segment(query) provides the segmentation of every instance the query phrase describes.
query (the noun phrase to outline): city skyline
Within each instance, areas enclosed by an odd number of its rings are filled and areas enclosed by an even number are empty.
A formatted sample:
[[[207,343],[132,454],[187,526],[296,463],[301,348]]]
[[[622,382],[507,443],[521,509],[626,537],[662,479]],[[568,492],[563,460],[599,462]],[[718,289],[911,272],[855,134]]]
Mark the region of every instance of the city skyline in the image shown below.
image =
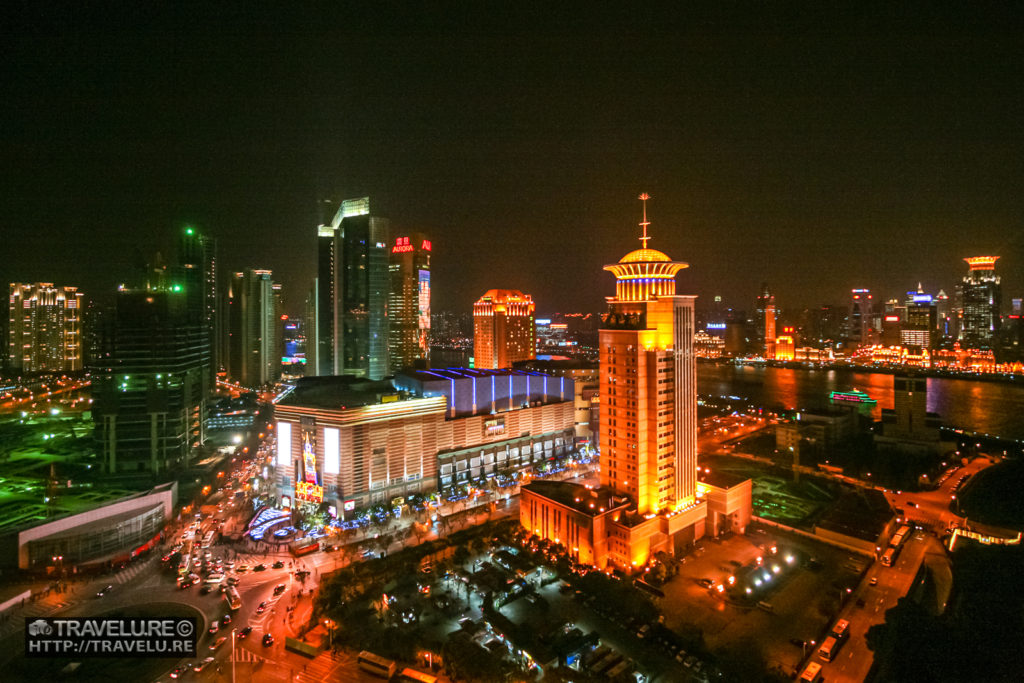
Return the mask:
[[[532,291],[540,311],[601,310],[601,286],[592,265],[608,261],[634,238],[637,191],[649,191],[658,247],[695,264],[680,283],[705,300],[719,293],[730,306],[750,309],[760,282],[769,281],[782,309],[842,302],[850,288],[867,287],[885,297],[921,281],[926,291],[952,290],[967,255],[997,253],[1007,295],[1024,291],[1019,199],[1021,133],[1015,123],[1022,105],[1013,67],[1022,49],[1013,38],[1014,15],[931,13],[924,17],[871,17],[836,10],[800,19],[721,12],[693,15],[677,34],[641,16],[604,28],[598,17],[569,24],[556,14],[542,31],[513,21],[498,30],[470,12],[457,27],[441,18],[411,15],[379,24],[355,22],[336,36],[293,18],[272,30],[253,17],[234,28],[177,16],[117,22],[82,15],[68,22],[41,15],[12,21],[5,75],[10,87],[2,112],[8,155],[0,197],[8,257],[0,267],[4,281],[68,281],[93,298],[109,292],[133,261],[189,224],[217,238],[223,273],[260,265],[280,274],[290,314],[298,312],[316,266],[317,200],[371,195],[397,230],[431,233],[435,244],[432,285],[436,310],[468,311],[479,292],[497,286]],[[337,36],[353,48],[342,56],[312,47]],[[320,84],[341,83],[344,98]]]

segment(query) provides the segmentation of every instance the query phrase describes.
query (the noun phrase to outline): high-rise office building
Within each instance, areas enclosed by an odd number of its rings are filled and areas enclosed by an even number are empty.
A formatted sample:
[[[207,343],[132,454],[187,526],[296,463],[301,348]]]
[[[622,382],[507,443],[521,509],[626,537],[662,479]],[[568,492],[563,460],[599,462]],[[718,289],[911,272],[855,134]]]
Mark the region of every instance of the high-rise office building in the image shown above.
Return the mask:
[[[565,544],[577,561],[601,566],[614,565],[628,572],[640,571],[658,551],[674,554],[707,533],[730,528],[742,533],[750,519],[751,482],[735,476],[698,477],[695,323],[694,296],[675,294],[675,275],[687,266],[648,246],[646,210],[640,248],[627,254],[616,263],[603,267],[616,277],[616,295],[608,298],[608,309],[599,332],[600,362],[600,436],[601,454],[600,487],[594,488],[567,482],[534,482],[521,488],[520,523],[534,534]]]
[[[178,268],[181,274],[174,277],[183,286],[189,306],[200,312],[209,339],[211,368],[215,374],[223,365],[222,355],[225,338],[217,264],[217,244],[215,238],[204,234],[192,227],[185,227],[179,236],[178,251]]]
[[[182,285],[172,284],[166,289],[122,289],[118,292],[114,317],[102,344],[94,377],[94,406],[95,438],[103,459],[105,471],[112,474],[162,478],[168,472],[186,467],[199,453],[198,448],[204,440],[204,418],[211,385],[208,332],[202,316],[190,304]]]
[[[994,273],[995,262],[1001,257],[995,256],[981,256],[963,259],[969,264],[969,272],[958,285],[959,313],[959,338],[961,345],[970,348],[993,348],[1000,325],[1001,292],[1000,277]]]
[[[847,339],[854,344],[868,343],[870,339],[870,331],[872,327],[872,321],[874,314],[874,307],[873,296],[870,290],[861,288],[851,290],[851,304],[847,327]]]
[[[33,284],[11,283],[7,327],[8,372],[14,374],[44,372],[63,372],[83,370],[83,338],[82,323],[83,295],[74,287],[58,287],[50,283],[37,283]]]
[[[318,273],[316,287],[314,338],[316,375],[347,375],[377,379],[384,377],[388,370],[387,303],[389,280],[388,220],[372,215],[369,196],[342,201],[330,223],[318,227]]]
[[[764,329],[764,354],[766,359],[771,360],[775,358],[776,352],[776,310],[773,296],[772,301],[767,304],[765,308],[763,325]]]
[[[247,269],[232,276],[229,309],[229,375],[247,387],[258,387],[275,381],[279,375],[281,357],[278,353],[279,317],[276,313],[276,300],[271,270]]]
[[[392,374],[406,368],[422,364],[425,368],[429,361],[431,321],[431,259],[432,243],[420,232],[395,237],[390,250],[389,276],[390,282],[387,313],[388,325],[388,350],[390,370]]]
[[[474,367],[488,369],[510,368],[514,362],[534,359],[536,355],[535,305],[531,297],[517,290],[490,289],[474,305]]]
[[[937,325],[937,309],[934,297],[924,292],[919,282],[918,290],[908,292],[905,307],[905,314],[901,327],[900,338],[902,346],[914,346],[929,349],[933,347]]]
[[[604,267],[616,276],[616,294],[607,300],[609,308],[600,332],[601,428],[602,459],[601,484],[635,499],[639,513],[643,515],[695,503],[696,471],[696,355],[693,349],[695,296],[675,295],[675,275],[689,264],[673,261],[664,253],[647,247],[646,225],[642,248],[625,255],[619,262]]]
[[[768,335],[766,329],[766,324],[767,320],[766,316],[769,305],[774,306],[775,301],[773,296],[770,291],[767,283],[762,283],[761,288],[761,292],[757,298],[755,305],[755,309],[754,332],[756,336],[756,343],[764,349],[764,345],[767,341],[775,339],[773,335]]]

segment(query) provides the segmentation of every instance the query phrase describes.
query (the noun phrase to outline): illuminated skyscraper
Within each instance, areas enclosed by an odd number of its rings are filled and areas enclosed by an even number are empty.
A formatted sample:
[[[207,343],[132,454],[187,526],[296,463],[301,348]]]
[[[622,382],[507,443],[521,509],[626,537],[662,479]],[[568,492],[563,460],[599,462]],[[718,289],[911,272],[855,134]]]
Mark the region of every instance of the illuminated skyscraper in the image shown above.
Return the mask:
[[[279,375],[281,356],[278,341],[280,324],[271,270],[247,269],[232,275],[230,301],[230,340],[229,373],[235,380],[248,387],[258,387],[275,381]]]
[[[927,350],[933,347],[937,325],[937,309],[935,301],[931,295],[924,293],[919,282],[918,291],[909,291],[906,303],[905,314],[901,328],[901,345],[906,346],[917,346]]]
[[[432,244],[422,233],[411,233],[394,238],[390,251],[390,283],[387,314],[388,322],[388,343],[389,365],[392,373],[417,365],[418,361],[425,365],[429,359],[431,315],[430,298],[431,294],[430,267]]]
[[[516,290],[505,290],[493,289],[487,291],[474,305],[474,366],[478,368],[491,369],[510,368],[514,362],[534,359],[536,355],[535,305],[530,296]]]
[[[387,375],[387,302],[389,278],[388,220],[371,214],[369,196],[342,201],[330,224],[318,227],[318,271],[315,308],[317,315],[314,340],[316,375],[338,374],[378,379]]]
[[[533,534],[564,544],[577,561],[602,567],[610,564],[628,572],[640,572],[659,551],[675,555],[706,534],[728,529],[743,533],[751,517],[751,480],[706,470],[697,476],[697,412],[694,295],[676,295],[674,277],[688,264],[671,260],[665,253],[647,247],[648,236],[645,203],[642,246],[604,268],[616,276],[616,295],[607,299],[609,307],[599,332],[600,362],[599,376],[600,410],[601,485],[597,488],[568,482],[537,481],[521,487],[520,523]]]
[[[641,516],[692,504],[696,501],[697,433],[696,402],[696,356],[694,348],[694,295],[676,295],[674,276],[689,264],[674,261],[662,252],[648,248],[646,213],[641,248],[628,253],[617,263],[603,267],[616,276],[616,296],[607,298],[609,309],[599,334],[601,415],[600,440],[602,447],[601,484],[634,500]]]
[[[83,295],[74,287],[57,287],[50,283],[21,284],[12,282],[10,286],[7,344],[9,371],[13,374],[44,372],[59,372],[78,371],[83,369],[82,341],[83,337],[81,324]]]
[[[1000,325],[1001,288],[1000,277],[994,274],[995,262],[1001,257],[995,256],[981,256],[963,259],[969,264],[969,272],[958,285],[959,313],[959,339],[962,345],[971,348],[992,348]]]
[[[178,267],[181,272],[176,278],[183,285],[189,306],[200,312],[209,340],[211,365],[214,373],[223,366],[224,345],[226,340],[223,324],[217,266],[217,244],[215,238],[202,234],[193,227],[185,227],[179,236],[178,255]]]
[[[764,316],[764,333],[765,358],[771,360],[775,358],[776,354],[776,311],[773,296],[772,301],[766,305]]]

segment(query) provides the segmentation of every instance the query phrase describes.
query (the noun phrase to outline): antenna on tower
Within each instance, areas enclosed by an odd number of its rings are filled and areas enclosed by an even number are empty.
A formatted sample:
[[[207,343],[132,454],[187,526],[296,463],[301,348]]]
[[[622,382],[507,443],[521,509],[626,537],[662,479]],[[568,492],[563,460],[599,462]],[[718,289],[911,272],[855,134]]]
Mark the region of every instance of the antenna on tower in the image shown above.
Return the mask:
[[[643,229],[643,233],[640,238],[643,248],[647,249],[647,242],[650,238],[647,234],[647,228],[650,223],[647,219],[646,212],[646,203],[649,198],[650,200],[650,195],[645,192],[639,195],[638,199],[640,199],[643,203],[643,220],[639,224]]]

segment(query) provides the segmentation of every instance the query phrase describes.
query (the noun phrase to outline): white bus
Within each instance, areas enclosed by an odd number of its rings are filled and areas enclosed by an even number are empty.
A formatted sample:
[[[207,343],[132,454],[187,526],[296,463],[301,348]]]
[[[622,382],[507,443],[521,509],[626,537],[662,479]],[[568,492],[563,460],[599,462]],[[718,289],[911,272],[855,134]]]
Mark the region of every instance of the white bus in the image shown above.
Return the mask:
[[[436,683],[437,677],[429,674],[423,673],[411,668],[405,668],[400,673],[397,679],[400,683]]]
[[[799,679],[799,683],[818,683],[822,680],[821,675],[821,665],[816,662],[810,662],[803,671]]]
[[[357,660],[359,668],[371,674],[382,678],[389,679],[394,676],[397,667],[395,662],[372,653],[368,651],[362,651],[358,656]]]
[[[830,635],[824,641],[818,651],[818,657],[827,662],[831,662],[837,653],[840,643],[834,636]]]
[[[216,532],[217,531],[212,530],[207,533],[203,539],[201,546],[204,549],[209,549],[213,544]]]

